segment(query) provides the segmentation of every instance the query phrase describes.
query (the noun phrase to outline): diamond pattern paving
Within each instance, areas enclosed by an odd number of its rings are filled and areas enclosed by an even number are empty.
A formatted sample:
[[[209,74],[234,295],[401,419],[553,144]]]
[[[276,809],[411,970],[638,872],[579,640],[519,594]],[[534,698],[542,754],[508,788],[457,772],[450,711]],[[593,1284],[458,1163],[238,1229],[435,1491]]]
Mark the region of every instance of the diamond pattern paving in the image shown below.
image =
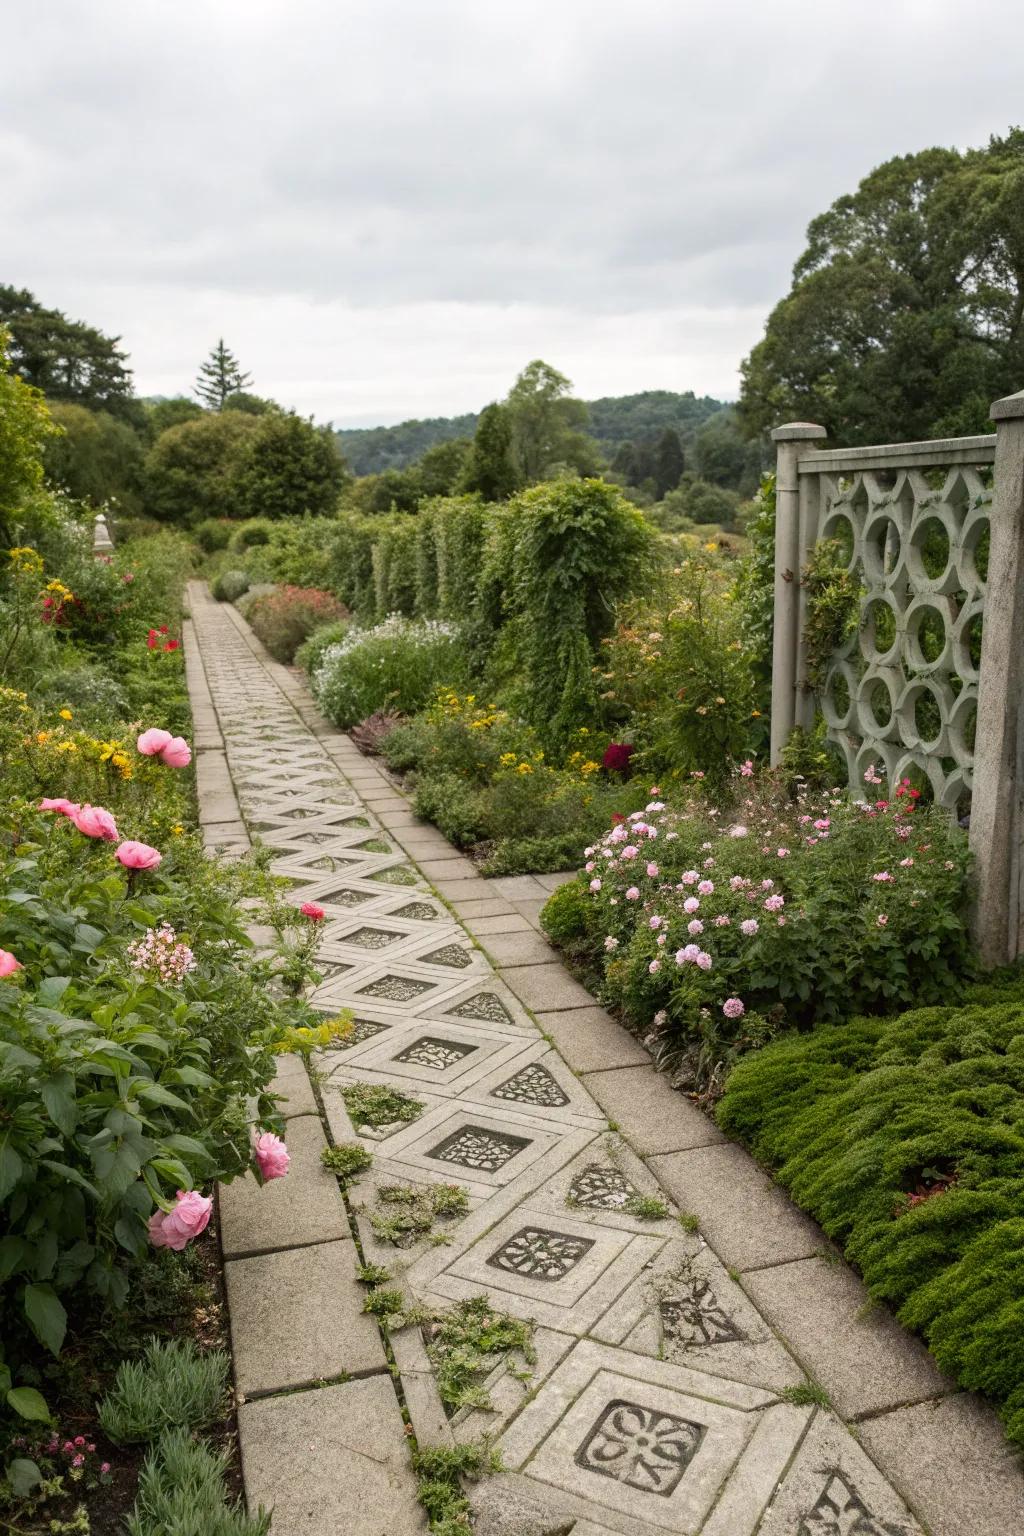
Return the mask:
[[[651,1173],[608,1129],[603,1116],[401,847],[402,831],[381,825],[344,775],[356,758],[344,737],[313,735],[292,703],[299,690],[283,670],[264,663],[237,620],[193,586],[193,620],[234,781],[252,833],[272,849],[275,870],[293,881],[292,900],[319,902],[326,911],[313,1005],[326,1015],[349,1010],[354,1031],[321,1053],[320,1093],[330,1129],[338,1141],[354,1139],[340,1090],[355,1081],[391,1086],[422,1104],[418,1118],[361,1140],[373,1153],[376,1184],[458,1184],[469,1193],[469,1214],[444,1226],[443,1243],[415,1237],[402,1252],[401,1285],[417,1304],[437,1310],[484,1294],[496,1311],[535,1320],[538,1361],[528,1382],[497,1365],[486,1383],[493,1414],[462,1410],[450,1420],[456,1439],[494,1433],[506,1467],[552,1514],[547,1527],[612,1536],[923,1536],[921,1526],[841,1422],[825,1409],[787,1403],[779,1393],[804,1379],[803,1371],[698,1233],[684,1232]],[[412,1371],[417,1404],[427,1389],[426,1363],[416,1329],[393,1334],[399,1372]],[[393,1262],[394,1250],[381,1251],[358,1200],[353,1204],[366,1255]],[[405,1518],[380,1509],[380,1528],[405,1531]]]

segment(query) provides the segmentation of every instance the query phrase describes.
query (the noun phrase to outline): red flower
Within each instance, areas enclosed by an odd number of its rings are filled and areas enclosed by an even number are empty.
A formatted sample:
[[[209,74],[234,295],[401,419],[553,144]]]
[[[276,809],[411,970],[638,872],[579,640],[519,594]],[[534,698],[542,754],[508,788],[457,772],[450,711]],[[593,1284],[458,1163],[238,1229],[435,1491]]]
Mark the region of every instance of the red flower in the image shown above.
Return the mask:
[[[156,649],[158,643],[157,632],[154,628],[150,628],[148,632],[147,641],[147,647],[151,650]]]
[[[172,652],[176,650],[180,647],[180,641],[176,640],[169,640],[164,644],[163,649],[166,652]]]
[[[624,823],[625,817],[623,813],[613,812],[611,818],[612,825],[618,825]]]
[[[602,760],[602,765],[607,771],[625,774],[629,771],[630,760],[635,748],[630,744],[611,742],[607,747]]]
[[[300,913],[308,918],[314,923],[322,921],[325,916],[325,912],[323,908],[316,904],[311,902],[305,902],[300,908]]]

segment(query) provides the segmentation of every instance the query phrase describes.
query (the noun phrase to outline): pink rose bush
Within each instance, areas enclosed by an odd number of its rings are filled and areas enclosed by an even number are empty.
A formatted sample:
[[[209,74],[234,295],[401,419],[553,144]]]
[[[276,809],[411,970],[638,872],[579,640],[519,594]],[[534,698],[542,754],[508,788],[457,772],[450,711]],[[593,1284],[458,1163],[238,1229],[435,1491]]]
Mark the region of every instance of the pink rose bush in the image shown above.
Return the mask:
[[[65,812],[79,832],[89,837],[114,842],[119,841],[119,834],[113,816],[105,809],[87,804]]]
[[[554,892],[542,918],[549,935],[586,955],[604,978],[603,997],[643,1032],[661,1014],[658,1054],[685,1064],[698,1089],[720,1081],[722,1064],[784,1027],[944,1000],[969,962],[964,895],[968,861],[965,836],[947,814],[904,796],[891,801],[856,802],[840,791],[791,800],[745,773],[736,776],[733,801],[718,804],[696,785],[675,808],[656,801],[624,818],[588,850],[588,861],[601,871]],[[657,842],[658,863],[637,858],[637,850]]]
[[[0,949],[0,978],[5,978],[13,974],[22,968],[21,962],[18,961],[14,954],[4,949]]]
[[[168,1212],[159,1207],[148,1220],[149,1242],[156,1248],[169,1248],[175,1251],[181,1251],[208,1226],[212,1211],[212,1197],[205,1197],[195,1191],[185,1192],[178,1190],[174,1207]]]
[[[191,750],[183,737],[173,737],[170,732],[157,728],[151,728],[140,734],[136,742],[138,752],[144,756],[155,756],[169,766],[178,768],[188,766],[191,760]]]
[[[162,856],[159,851],[142,842],[128,840],[121,843],[115,851],[115,857],[129,872],[153,870],[162,862]]]

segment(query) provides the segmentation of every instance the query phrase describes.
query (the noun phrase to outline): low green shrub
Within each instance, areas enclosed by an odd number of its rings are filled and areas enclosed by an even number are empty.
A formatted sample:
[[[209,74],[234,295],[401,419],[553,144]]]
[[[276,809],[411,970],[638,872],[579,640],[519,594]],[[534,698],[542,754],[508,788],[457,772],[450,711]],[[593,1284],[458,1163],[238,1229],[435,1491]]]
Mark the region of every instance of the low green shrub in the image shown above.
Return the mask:
[[[304,640],[295,653],[294,663],[310,675],[316,671],[326,651],[343,640],[350,629],[350,621],[346,619],[325,624],[317,628]]]
[[[331,593],[316,589],[285,586],[257,597],[247,609],[246,617],[253,630],[275,660],[287,664],[292,662],[300,645],[325,624],[337,629],[347,617],[346,610]]]
[[[424,705],[444,679],[460,683],[466,678],[467,668],[458,628],[450,624],[430,621],[413,621],[395,615],[371,629],[353,627],[341,641],[323,651],[311,679],[312,690],[323,712],[343,730],[380,709],[412,713]]]
[[[769,786],[758,791],[752,778],[739,778],[750,789],[725,807],[697,795],[674,810],[655,800],[589,846],[576,889],[590,902],[585,935],[577,931],[584,912],[562,891],[552,905],[552,931],[567,917],[576,953],[591,972],[603,973],[602,995],[645,1035],[654,1029],[656,1054],[687,1086],[713,1094],[729,1061],[784,1028],[917,1003],[948,1001],[971,973],[973,960],[966,924],[967,838],[943,810],[917,807],[912,798],[854,804],[838,793],[794,806]]]
[[[202,1429],[212,1424],[221,1414],[225,1401],[230,1361],[223,1351],[201,1353],[191,1339],[161,1341],[154,1338],[148,1342],[141,1360],[124,1360],[118,1369],[113,1386],[99,1404],[98,1417],[105,1434],[116,1444],[154,1441],[166,1428]]]
[[[267,518],[250,518],[236,524],[230,538],[229,547],[233,552],[244,553],[254,547],[269,544],[275,529],[275,523]]]
[[[211,589],[213,597],[218,601],[234,602],[248,591],[250,584],[250,577],[245,571],[238,569],[230,569],[221,572],[215,579]]]
[[[1024,1443],[1024,986],[1018,976],[1001,985],[976,986],[959,1007],[921,1007],[893,1018],[858,1018],[774,1043],[736,1065],[716,1114],[725,1131],[743,1139],[858,1267],[871,1294],[892,1304],[903,1322],[921,1332],[940,1365],[966,1388],[988,1394],[1002,1410],[1011,1439]]]
[[[109,728],[111,722],[129,719],[129,700],[125,688],[100,666],[83,660],[81,665],[60,667],[45,673],[37,680],[33,690],[34,701],[44,710],[58,713],[62,709],[69,710],[78,724],[88,729]]]
[[[227,549],[233,530],[236,525],[225,519],[209,518],[198,523],[192,530],[192,536],[195,541],[206,554],[210,554]]]
[[[227,1454],[216,1454],[206,1442],[193,1440],[185,1430],[172,1430],[163,1435],[148,1456],[140,1474],[137,1502],[125,1525],[129,1536],[268,1536],[272,1517],[261,1507],[255,1515],[248,1515],[240,1502],[229,1502],[225,1478],[229,1464]]]

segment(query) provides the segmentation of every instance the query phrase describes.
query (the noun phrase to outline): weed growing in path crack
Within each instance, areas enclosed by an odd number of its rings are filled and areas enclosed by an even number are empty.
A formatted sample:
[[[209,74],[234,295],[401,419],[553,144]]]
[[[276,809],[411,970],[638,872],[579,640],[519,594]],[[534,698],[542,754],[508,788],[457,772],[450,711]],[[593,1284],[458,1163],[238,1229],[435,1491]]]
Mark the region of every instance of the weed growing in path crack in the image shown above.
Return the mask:
[[[630,1198],[621,1208],[623,1212],[644,1220],[662,1220],[667,1218],[670,1213],[668,1205],[660,1197],[649,1195],[637,1195]]]
[[[347,1111],[355,1126],[368,1126],[376,1128],[398,1122],[416,1120],[422,1112],[425,1105],[387,1085],[362,1082],[357,1082],[341,1088],[341,1094]]]
[[[433,1185],[425,1187],[399,1185],[381,1185],[377,1192],[378,1206],[386,1206],[386,1210],[370,1210],[369,1217],[372,1229],[380,1241],[407,1248],[420,1236],[431,1232],[437,1218],[462,1218],[469,1209],[468,1192],[459,1185]],[[436,1234],[437,1241],[447,1241],[443,1234]]]
[[[404,1313],[404,1294],[398,1289],[377,1289],[370,1290],[364,1301],[363,1311],[379,1318],[386,1319]]]
[[[326,1169],[336,1175],[343,1187],[347,1187],[359,1174],[367,1170],[373,1163],[373,1154],[359,1144],[351,1141],[324,1148],[321,1153],[321,1162]]]
[[[517,1354],[529,1366],[537,1360],[533,1344],[533,1324],[496,1311],[484,1295],[461,1301],[447,1312],[434,1314],[423,1326],[428,1355],[435,1370],[439,1394],[450,1413],[464,1407],[490,1409],[491,1403],[482,1380],[498,1364],[504,1362],[511,1373],[523,1381],[530,1379],[530,1372],[511,1363]]]
[[[787,1387],[780,1392],[781,1399],[795,1406],[820,1406],[828,1409],[832,1406],[829,1397],[824,1388],[812,1379],[800,1384]]]
[[[357,1265],[356,1278],[359,1283],[374,1287],[385,1285],[392,1278],[389,1270],[383,1266],[372,1264]]]
[[[463,1491],[463,1479],[476,1480],[503,1470],[500,1454],[485,1440],[460,1445],[423,1448],[415,1453],[413,1463],[418,1479],[417,1497],[427,1514],[432,1536],[464,1536],[470,1529],[470,1505]]]

